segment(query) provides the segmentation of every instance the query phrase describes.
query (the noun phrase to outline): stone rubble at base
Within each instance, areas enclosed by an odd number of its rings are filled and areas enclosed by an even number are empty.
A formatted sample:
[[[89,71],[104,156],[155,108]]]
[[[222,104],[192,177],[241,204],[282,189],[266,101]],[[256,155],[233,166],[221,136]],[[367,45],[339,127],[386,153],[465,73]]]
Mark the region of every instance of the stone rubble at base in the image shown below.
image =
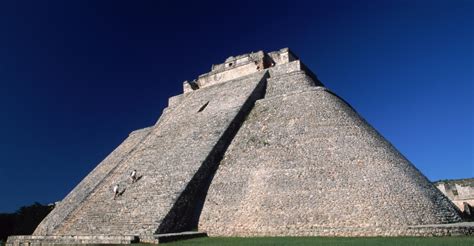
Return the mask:
[[[128,243],[153,241],[156,234],[176,233],[198,229],[212,236],[417,236],[472,235],[473,224],[455,224],[462,221],[459,212],[449,200],[438,190],[400,153],[359,115],[349,104],[326,88],[317,78],[288,48],[277,51],[266,53],[262,51],[228,58],[224,63],[212,66],[211,71],[183,84],[183,94],[169,98],[168,106],[154,126],[135,131],[70,192],[42,222],[31,236],[13,236],[8,239],[7,245],[37,244]],[[116,199],[112,199],[111,188],[117,183],[124,189]],[[141,174],[135,183],[130,182],[129,173],[135,169]]]

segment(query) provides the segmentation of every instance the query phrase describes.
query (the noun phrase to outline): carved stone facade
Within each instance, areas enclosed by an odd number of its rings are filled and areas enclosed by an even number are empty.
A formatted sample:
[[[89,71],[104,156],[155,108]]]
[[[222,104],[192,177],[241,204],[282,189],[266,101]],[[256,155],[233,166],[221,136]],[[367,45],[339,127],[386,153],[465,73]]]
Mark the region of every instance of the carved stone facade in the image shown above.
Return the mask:
[[[434,183],[436,187],[456,205],[466,216],[474,218],[474,177],[469,179],[447,180],[439,181]]]
[[[467,224],[448,224],[462,221],[458,211],[449,200],[437,189],[400,153],[359,115],[350,105],[323,86],[314,74],[287,48],[267,53],[262,51],[228,58],[224,63],[212,66],[211,71],[183,84],[184,94],[169,98],[169,104],[155,125],[134,132],[103,161],[44,219],[32,236],[9,237],[8,244],[128,243],[153,241],[153,235],[193,230],[206,231],[210,235],[229,236],[372,236],[472,234],[474,226]],[[128,176],[131,170],[137,170],[138,180],[131,183]],[[120,188],[116,198],[111,189],[118,184]]]

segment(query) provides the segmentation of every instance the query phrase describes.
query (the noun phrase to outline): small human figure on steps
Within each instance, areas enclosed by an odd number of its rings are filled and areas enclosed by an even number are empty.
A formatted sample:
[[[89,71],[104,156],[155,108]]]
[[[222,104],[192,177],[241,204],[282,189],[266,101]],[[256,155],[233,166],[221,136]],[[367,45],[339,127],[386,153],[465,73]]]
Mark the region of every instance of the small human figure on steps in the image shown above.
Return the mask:
[[[135,169],[131,172],[130,177],[132,183],[133,183],[137,181],[137,173]]]
[[[118,198],[119,194],[119,184],[117,184],[113,187],[114,197],[113,199],[115,200],[117,196]]]

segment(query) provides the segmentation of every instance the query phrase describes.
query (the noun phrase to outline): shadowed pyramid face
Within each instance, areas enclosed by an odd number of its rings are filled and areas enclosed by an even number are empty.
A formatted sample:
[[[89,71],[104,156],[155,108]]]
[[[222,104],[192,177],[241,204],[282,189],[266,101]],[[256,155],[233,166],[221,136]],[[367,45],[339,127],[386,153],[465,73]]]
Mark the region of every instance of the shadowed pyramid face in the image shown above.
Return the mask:
[[[86,177],[53,211],[36,229],[35,236],[94,235],[97,242],[101,242],[99,236],[108,235],[108,243],[123,242],[124,238],[113,240],[115,235],[139,236],[144,239],[153,234],[199,229],[214,235],[230,236],[267,235],[387,235],[412,235],[407,226],[444,223],[460,221],[460,217],[449,201],[429,183],[427,179],[347,104],[324,87],[311,72],[287,49],[269,53],[259,52],[228,58],[223,64],[213,65],[212,71],[191,82],[185,81],[183,94],[170,98],[168,107],[154,126],[134,132]],[[114,199],[110,188],[118,183],[121,194]],[[140,176],[133,182],[129,182],[132,169]],[[388,225],[402,229],[390,232],[384,228]]]

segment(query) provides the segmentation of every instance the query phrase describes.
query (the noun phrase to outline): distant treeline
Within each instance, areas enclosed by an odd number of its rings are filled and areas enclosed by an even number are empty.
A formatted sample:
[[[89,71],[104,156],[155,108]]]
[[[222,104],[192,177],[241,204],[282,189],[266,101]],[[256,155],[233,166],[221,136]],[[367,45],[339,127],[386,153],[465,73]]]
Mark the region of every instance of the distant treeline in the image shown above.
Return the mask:
[[[44,217],[49,214],[54,207],[54,205],[43,205],[37,202],[29,206],[22,207],[14,213],[0,213],[0,241],[6,241],[7,237],[11,235],[29,235],[33,233],[38,224],[42,221]]]

